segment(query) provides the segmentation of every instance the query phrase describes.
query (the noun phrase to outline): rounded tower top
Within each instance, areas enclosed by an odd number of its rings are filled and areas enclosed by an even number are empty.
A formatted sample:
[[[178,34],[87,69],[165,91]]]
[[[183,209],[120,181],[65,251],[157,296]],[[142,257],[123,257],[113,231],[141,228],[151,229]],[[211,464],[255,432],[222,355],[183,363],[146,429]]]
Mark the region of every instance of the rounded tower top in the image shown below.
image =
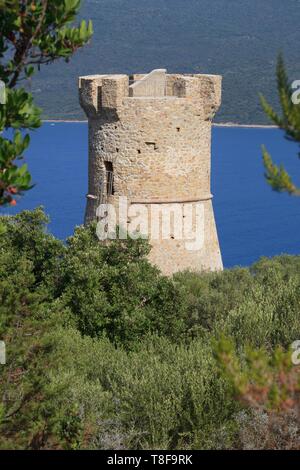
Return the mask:
[[[197,105],[202,114],[202,119],[211,119],[219,108],[221,101],[221,87],[222,77],[217,75],[191,74],[167,74],[166,69],[157,69],[147,74],[136,74],[128,76],[120,74],[112,75],[95,75],[83,76],[79,78],[79,89],[80,103],[88,117],[95,117],[102,113],[110,111],[120,112],[122,107],[129,101],[146,100],[153,99],[157,100],[157,107],[160,100],[178,99],[192,101]]]

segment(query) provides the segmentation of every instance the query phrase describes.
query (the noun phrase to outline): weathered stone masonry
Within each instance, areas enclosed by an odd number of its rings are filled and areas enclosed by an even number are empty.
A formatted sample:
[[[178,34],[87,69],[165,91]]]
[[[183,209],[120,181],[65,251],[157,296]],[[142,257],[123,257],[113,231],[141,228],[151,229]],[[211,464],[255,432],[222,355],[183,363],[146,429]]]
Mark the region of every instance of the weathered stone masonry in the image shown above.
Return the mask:
[[[118,205],[118,196],[127,196],[130,203],[154,204],[167,205],[171,203],[181,204],[203,202],[205,227],[204,245],[199,251],[190,251],[186,249],[185,241],[171,237],[167,240],[150,240],[152,247],[149,259],[161,268],[164,273],[169,274],[183,269],[202,270],[222,270],[222,262],[212,206],[212,196],[210,192],[211,152],[211,121],[221,103],[221,77],[210,75],[190,75],[168,74],[163,70],[158,70],[146,75],[98,75],[79,77],[80,102],[89,120],[89,177],[87,206],[85,219],[87,223],[96,218],[96,210],[101,198],[101,184],[106,174],[113,172],[113,189],[109,196],[109,202]]]

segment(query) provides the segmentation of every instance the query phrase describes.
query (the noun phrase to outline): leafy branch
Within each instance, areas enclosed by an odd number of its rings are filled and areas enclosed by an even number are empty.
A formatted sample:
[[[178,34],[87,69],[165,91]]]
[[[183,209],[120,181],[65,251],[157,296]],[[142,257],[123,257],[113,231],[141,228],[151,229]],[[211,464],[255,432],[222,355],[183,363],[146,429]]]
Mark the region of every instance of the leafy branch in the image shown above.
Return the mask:
[[[75,27],[73,23],[79,11],[81,0],[0,0],[0,80],[6,85],[6,104],[0,104],[0,207],[7,204],[16,205],[16,196],[32,188],[31,176],[26,165],[19,165],[18,161],[23,159],[24,154],[30,143],[30,138],[26,130],[36,129],[41,126],[41,111],[34,103],[32,95],[23,88],[19,87],[20,82],[29,79],[43,65],[62,59],[68,61],[77,50],[87,44],[93,33],[92,23],[83,20]]]
[[[277,68],[277,86],[282,112],[281,116],[276,113],[272,107],[263,96],[260,97],[262,106],[265,112],[272,122],[276,124],[281,129],[285,131],[286,138],[294,142],[300,143],[300,105],[295,104],[292,99],[294,92],[286,73],[284,61],[281,54],[278,59]],[[300,196],[300,189],[294,184],[292,179],[285,169],[283,165],[279,166],[273,163],[271,156],[263,146],[263,161],[265,169],[265,178],[273,190],[280,192],[286,192],[291,195]]]

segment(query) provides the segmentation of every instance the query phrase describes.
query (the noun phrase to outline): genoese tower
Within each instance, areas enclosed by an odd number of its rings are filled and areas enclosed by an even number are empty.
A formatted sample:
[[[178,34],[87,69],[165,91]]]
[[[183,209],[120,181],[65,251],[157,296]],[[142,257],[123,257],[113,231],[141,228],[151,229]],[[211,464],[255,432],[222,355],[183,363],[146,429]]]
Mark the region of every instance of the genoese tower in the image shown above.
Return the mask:
[[[195,75],[167,74],[165,70],[159,69],[145,75],[96,75],[79,77],[80,103],[88,118],[89,126],[89,179],[85,222],[88,223],[97,218],[99,204],[111,204],[120,212],[120,199],[126,199],[129,208],[140,208],[143,213],[147,210],[149,226],[148,237],[152,248],[149,257],[166,275],[185,269],[198,270],[222,270],[222,261],[214,217],[210,186],[211,164],[211,131],[212,119],[221,104],[221,77],[213,75]],[[166,214],[169,218],[171,230],[153,230],[155,213],[161,221]],[[131,224],[130,212],[124,224]],[[193,243],[193,235],[197,243]]]

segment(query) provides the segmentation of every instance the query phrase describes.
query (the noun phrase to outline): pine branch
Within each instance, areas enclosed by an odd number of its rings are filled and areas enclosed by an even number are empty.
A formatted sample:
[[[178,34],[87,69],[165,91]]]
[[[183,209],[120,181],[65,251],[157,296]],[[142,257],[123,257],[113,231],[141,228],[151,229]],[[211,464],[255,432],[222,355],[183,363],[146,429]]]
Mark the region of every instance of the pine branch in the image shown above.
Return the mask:
[[[291,195],[300,196],[300,188],[297,188],[293,182],[290,176],[286,171],[282,165],[278,166],[274,164],[270,155],[267,151],[265,147],[262,148],[263,154],[263,161],[265,169],[265,177],[268,183],[272,188],[274,190],[280,192],[286,192]]]
[[[285,131],[285,135],[288,140],[300,143],[300,106],[293,103],[292,98],[293,91],[287,75],[284,62],[283,57],[279,54],[276,73],[278,93],[282,112],[281,117],[276,113],[272,107],[262,95],[260,97],[261,104],[263,109],[272,122],[276,124],[281,129]],[[265,169],[265,178],[273,190],[280,192],[286,192],[291,195],[300,196],[300,189],[293,183],[292,179],[283,166],[274,164],[270,155],[263,146],[263,161]]]

